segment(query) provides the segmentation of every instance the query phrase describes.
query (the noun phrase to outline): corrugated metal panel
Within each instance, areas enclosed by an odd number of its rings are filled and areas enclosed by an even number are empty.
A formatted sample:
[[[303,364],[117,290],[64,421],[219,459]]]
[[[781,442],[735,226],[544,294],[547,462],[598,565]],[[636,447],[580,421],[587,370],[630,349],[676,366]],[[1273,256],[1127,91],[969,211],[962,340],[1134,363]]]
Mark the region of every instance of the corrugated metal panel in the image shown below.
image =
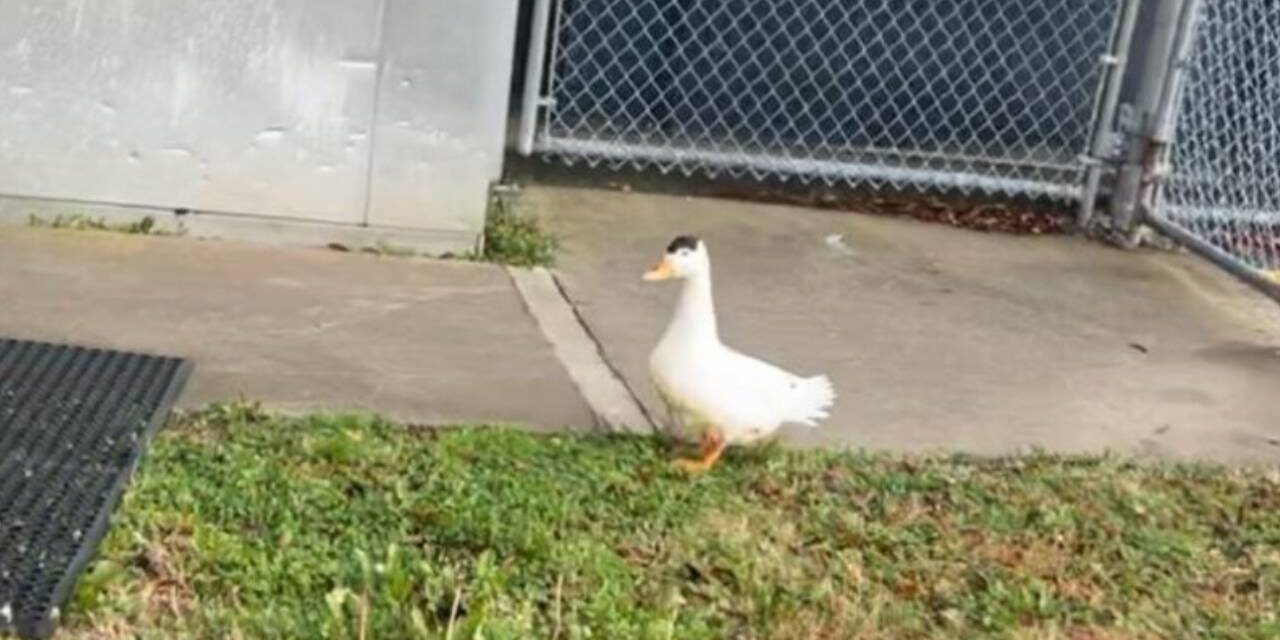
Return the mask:
[[[61,2],[0,1],[0,145],[0,191],[11,194],[244,213],[256,212],[342,222],[359,222],[364,203],[376,69],[378,3],[295,0],[171,0],[141,3],[124,0],[72,0]]]
[[[0,194],[433,230],[478,232],[482,226],[489,183],[500,176],[516,9],[511,0],[174,0],[144,3],[127,0],[0,1]]]
[[[368,219],[372,225],[413,226],[415,218],[430,213],[437,228],[456,230],[477,229],[477,211],[485,210],[489,183],[500,177],[514,43],[517,2],[509,0],[470,0],[461,3],[444,0],[388,0],[384,44],[384,74],[380,87],[376,121],[372,190]]]

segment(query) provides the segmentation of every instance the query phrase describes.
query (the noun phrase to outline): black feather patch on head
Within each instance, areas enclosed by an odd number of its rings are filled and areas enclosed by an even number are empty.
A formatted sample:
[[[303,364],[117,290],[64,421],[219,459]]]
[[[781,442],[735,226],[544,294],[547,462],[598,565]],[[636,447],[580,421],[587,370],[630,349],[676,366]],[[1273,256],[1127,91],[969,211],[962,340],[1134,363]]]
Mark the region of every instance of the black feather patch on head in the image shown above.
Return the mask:
[[[667,253],[674,253],[681,249],[688,249],[691,251],[696,251],[700,241],[697,237],[690,235],[681,235],[671,241],[667,248]]]

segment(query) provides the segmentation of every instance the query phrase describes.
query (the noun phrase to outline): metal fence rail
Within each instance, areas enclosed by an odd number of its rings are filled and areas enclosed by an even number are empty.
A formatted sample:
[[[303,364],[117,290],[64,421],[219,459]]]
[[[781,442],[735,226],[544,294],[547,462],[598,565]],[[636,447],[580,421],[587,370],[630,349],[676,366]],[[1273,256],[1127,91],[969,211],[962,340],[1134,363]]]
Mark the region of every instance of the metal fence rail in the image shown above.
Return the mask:
[[[1156,209],[1156,216],[1186,232],[1189,242],[1203,242],[1220,251],[1221,257],[1272,278],[1280,275],[1280,3],[1267,0],[1201,0],[1193,27],[1190,53],[1183,66],[1179,99],[1175,105],[1176,127],[1162,202]]]
[[[572,162],[696,173],[892,187],[930,187],[1080,199],[1099,122],[1109,122],[1119,80],[1113,49],[1128,46],[1121,18],[1126,0],[846,0],[557,0],[538,0],[539,15],[552,8],[546,94],[538,100],[540,60],[531,64],[528,101],[546,108],[536,124],[526,121],[527,147]]]

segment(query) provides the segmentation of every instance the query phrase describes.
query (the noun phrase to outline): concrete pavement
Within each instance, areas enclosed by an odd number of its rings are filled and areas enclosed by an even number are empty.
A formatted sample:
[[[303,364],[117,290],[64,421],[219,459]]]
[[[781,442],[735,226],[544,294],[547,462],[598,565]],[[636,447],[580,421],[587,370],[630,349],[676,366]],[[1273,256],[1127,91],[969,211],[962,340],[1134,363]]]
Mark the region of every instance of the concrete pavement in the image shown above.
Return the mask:
[[[677,233],[700,234],[710,245],[722,334],[729,344],[804,374],[829,373],[841,393],[831,420],[818,430],[788,429],[785,440],[795,446],[854,446],[880,450],[1003,454],[1035,447],[1074,452],[1112,450],[1145,456],[1273,463],[1280,459],[1280,314],[1270,303],[1191,256],[1154,252],[1124,252],[1073,238],[1011,238],[904,220],[712,199],[545,187],[525,190],[518,205],[545,218],[564,242],[557,278],[575,307],[560,309],[556,285],[528,278],[519,289],[503,269],[487,265],[105,233],[0,227],[0,335],[186,355],[199,365],[182,406],[246,397],[283,411],[361,410],[423,424],[500,421],[551,429],[630,420],[628,391],[601,377],[618,373],[653,415],[661,415],[644,364],[670,315],[678,287],[640,282],[640,275]]]
[[[605,353],[649,408],[658,408],[644,365],[672,310],[677,286],[642,283],[640,277],[674,235],[689,232],[705,238],[710,249],[722,336],[729,344],[804,374],[830,373],[841,396],[830,422],[818,430],[789,430],[785,438],[798,446],[849,445],[877,449],[1001,454],[1038,447],[1074,452],[1111,450],[1141,455],[1243,462],[1280,462],[1280,310],[1206,264],[1183,254],[1120,251],[1075,238],[986,235],[906,220],[711,199],[544,187],[526,190],[519,206],[548,220],[565,244],[557,274]]]
[[[320,249],[279,249],[233,242],[132,236],[108,233],[0,227],[0,335],[167,353],[194,358],[198,368],[180,404],[190,407],[245,397],[282,411],[339,410],[372,411],[423,424],[481,421],[517,422],[540,428],[589,427],[593,418],[502,269],[485,265],[342,253]]]

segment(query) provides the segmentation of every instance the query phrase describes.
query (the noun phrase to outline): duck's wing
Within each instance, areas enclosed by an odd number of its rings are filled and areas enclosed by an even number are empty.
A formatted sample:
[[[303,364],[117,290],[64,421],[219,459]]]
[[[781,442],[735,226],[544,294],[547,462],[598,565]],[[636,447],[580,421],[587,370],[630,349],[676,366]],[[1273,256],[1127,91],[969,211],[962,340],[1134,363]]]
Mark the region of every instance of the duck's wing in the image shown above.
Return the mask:
[[[783,423],[794,423],[817,427],[818,421],[827,418],[836,395],[830,380],[824,375],[807,378],[796,375],[760,359],[726,348],[722,356],[723,375],[728,382],[726,389],[733,394],[732,410],[736,419],[762,427],[773,428]]]

